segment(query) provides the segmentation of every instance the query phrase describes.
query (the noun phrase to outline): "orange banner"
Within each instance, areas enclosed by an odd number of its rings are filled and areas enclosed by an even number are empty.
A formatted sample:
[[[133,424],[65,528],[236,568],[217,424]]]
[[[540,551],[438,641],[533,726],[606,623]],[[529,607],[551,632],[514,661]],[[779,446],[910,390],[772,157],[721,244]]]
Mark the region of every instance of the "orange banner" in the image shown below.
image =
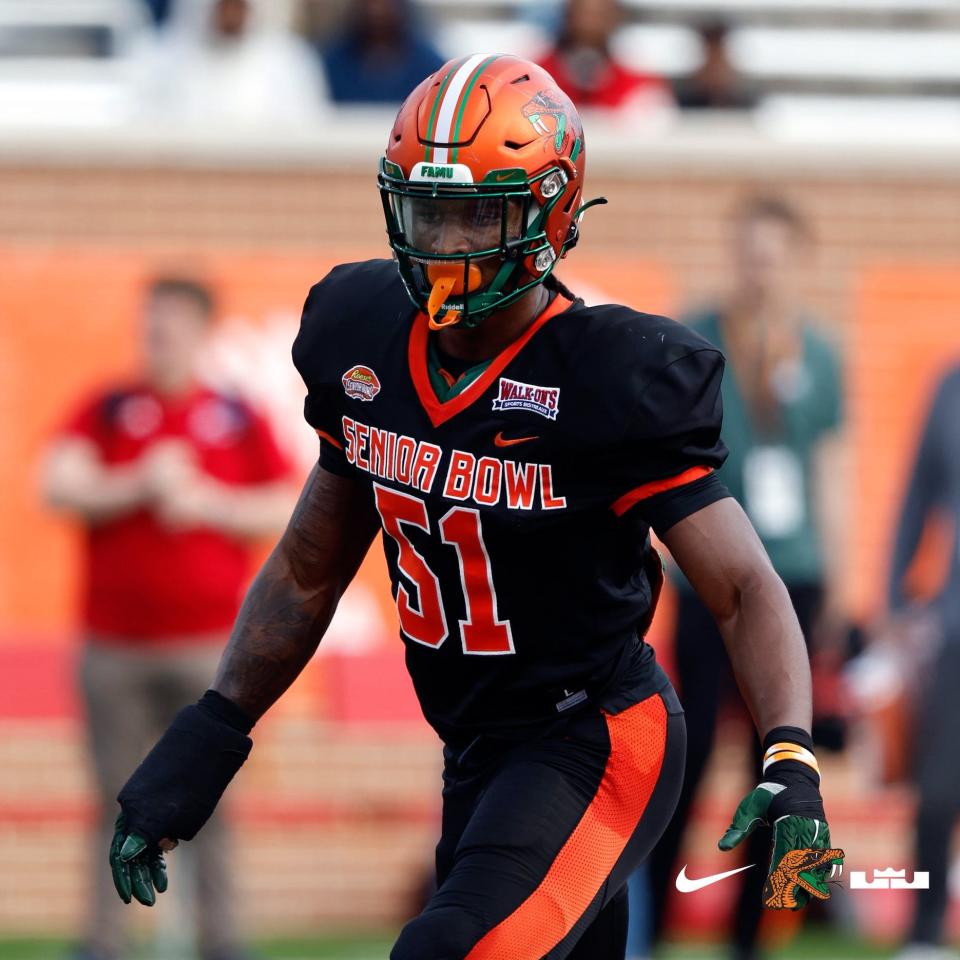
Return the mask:
[[[949,367],[960,362],[960,265],[873,264],[860,274],[851,332],[846,345],[850,434],[854,456],[849,484],[854,521],[848,570],[850,598],[856,613],[867,617],[882,610],[896,524],[923,425],[936,384]],[[943,574],[943,558],[921,559],[921,574],[926,592],[934,588],[934,581]],[[927,540],[935,553],[941,538],[932,537]]]
[[[210,252],[182,250],[163,252],[70,249],[0,249],[0,332],[4,373],[0,382],[0,465],[0,536],[5,547],[0,556],[0,642],[39,637],[55,641],[69,636],[74,620],[80,546],[76,526],[51,514],[41,503],[38,489],[39,469],[46,444],[77,402],[93,390],[137,371],[140,299],[145,282],[158,273],[184,274],[207,280],[216,292],[221,321],[210,350],[209,367],[217,382],[235,386],[268,409],[283,441],[297,451],[304,474],[315,456],[317,439],[301,417],[303,388],[290,361],[290,348],[307,290],[337,262],[382,255],[382,251],[320,250],[309,253],[257,251]],[[575,267],[562,273],[573,290],[592,300],[621,299],[660,313],[667,309],[673,292],[663,270],[648,264],[625,265],[577,254]],[[350,595],[344,601],[327,647],[361,652],[382,635],[393,635],[395,616],[379,549],[374,549]]]

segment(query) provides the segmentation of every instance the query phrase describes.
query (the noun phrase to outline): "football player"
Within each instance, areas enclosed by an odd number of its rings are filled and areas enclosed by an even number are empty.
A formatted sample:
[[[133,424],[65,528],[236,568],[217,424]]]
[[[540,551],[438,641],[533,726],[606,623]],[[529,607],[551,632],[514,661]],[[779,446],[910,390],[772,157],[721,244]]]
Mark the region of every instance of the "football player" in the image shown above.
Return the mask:
[[[652,848],[670,818],[680,787],[686,746],[682,708],[645,637],[661,585],[661,565],[648,536],[654,529],[715,615],[767,752],[763,782],[744,799],[721,845],[728,850],[761,823],[775,827],[767,897],[772,906],[793,908],[830,893],[823,880],[840,851],[831,850],[810,736],[810,676],[805,649],[788,597],[744,515],[712,472],[726,457],[720,437],[722,356],[699,336],[665,318],[614,305],[587,307],[552,275],[577,240],[584,202],[585,140],[577,110],[545,71],[513,56],[477,55],[452,61],[416,87],[397,115],[380,168],[379,183],[393,258],[339,266],[309,292],[293,359],[308,388],[304,415],[320,436],[320,456],[284,535],[247,594],[211,691],[181,713],[124,788],[112,862],[119,893],[149,903],[165,881],[161,851],[195,835],[251,749],[250,730],[309,661],[375,535],[381,532],[410,673],[425,716],[444,742],[443,820],[436,856],[438,889],[423,912],[404,927],[391,960],[521,960],[623,957],[626,926],[625,880]]]

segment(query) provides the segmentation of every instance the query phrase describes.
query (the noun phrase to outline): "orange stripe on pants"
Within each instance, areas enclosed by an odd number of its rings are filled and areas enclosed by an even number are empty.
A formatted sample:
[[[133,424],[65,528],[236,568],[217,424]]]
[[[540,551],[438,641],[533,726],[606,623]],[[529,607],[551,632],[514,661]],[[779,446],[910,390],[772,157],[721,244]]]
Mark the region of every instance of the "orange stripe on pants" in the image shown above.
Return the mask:
[[[536,890],[511,914],[489,931],[472,949],[465,960],[539,960],[567,935],[593,901],[639,824],[658,779],[666,748],[667,714],[662,698],[654,695],[616,715],[606,715],[611,751],[597,792]]]

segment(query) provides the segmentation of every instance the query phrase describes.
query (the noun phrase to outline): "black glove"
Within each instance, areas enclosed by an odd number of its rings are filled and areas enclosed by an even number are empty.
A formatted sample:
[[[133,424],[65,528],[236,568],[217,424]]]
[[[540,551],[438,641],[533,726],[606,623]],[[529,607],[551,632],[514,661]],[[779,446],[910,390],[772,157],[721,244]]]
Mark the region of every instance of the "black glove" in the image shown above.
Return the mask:
[[[254,724],[237,706],[214,691],[207,691],[197,704],[183,708],[176,716],[168,729],[135,771],[117,797],[122,809],[110,851],[110,863],[118,893],[125,902],[130,902],[131,894],[147,906],[155,903],[154,886],[159,893],[166,889],[166,875],[159,840],[191,840],[211,815],[227,786],[248,756],[253,743],[248,734]]]

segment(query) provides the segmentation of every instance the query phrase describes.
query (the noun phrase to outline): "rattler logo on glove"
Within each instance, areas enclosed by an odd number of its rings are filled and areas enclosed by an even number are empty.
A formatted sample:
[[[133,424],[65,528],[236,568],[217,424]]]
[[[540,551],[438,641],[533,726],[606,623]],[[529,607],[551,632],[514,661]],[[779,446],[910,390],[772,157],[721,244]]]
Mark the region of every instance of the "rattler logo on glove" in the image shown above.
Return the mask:
[[[830,891],[822,874],[825,867],[830,867],[832,876],[834,868],[842,865],[844,852],[838,848],[816,849],[789,850],[766,879],[763,892],[764,906],[773,909],[799,909],[803,904],[798,900],[797,891],[802,890],[818,900],[830,899]]]

